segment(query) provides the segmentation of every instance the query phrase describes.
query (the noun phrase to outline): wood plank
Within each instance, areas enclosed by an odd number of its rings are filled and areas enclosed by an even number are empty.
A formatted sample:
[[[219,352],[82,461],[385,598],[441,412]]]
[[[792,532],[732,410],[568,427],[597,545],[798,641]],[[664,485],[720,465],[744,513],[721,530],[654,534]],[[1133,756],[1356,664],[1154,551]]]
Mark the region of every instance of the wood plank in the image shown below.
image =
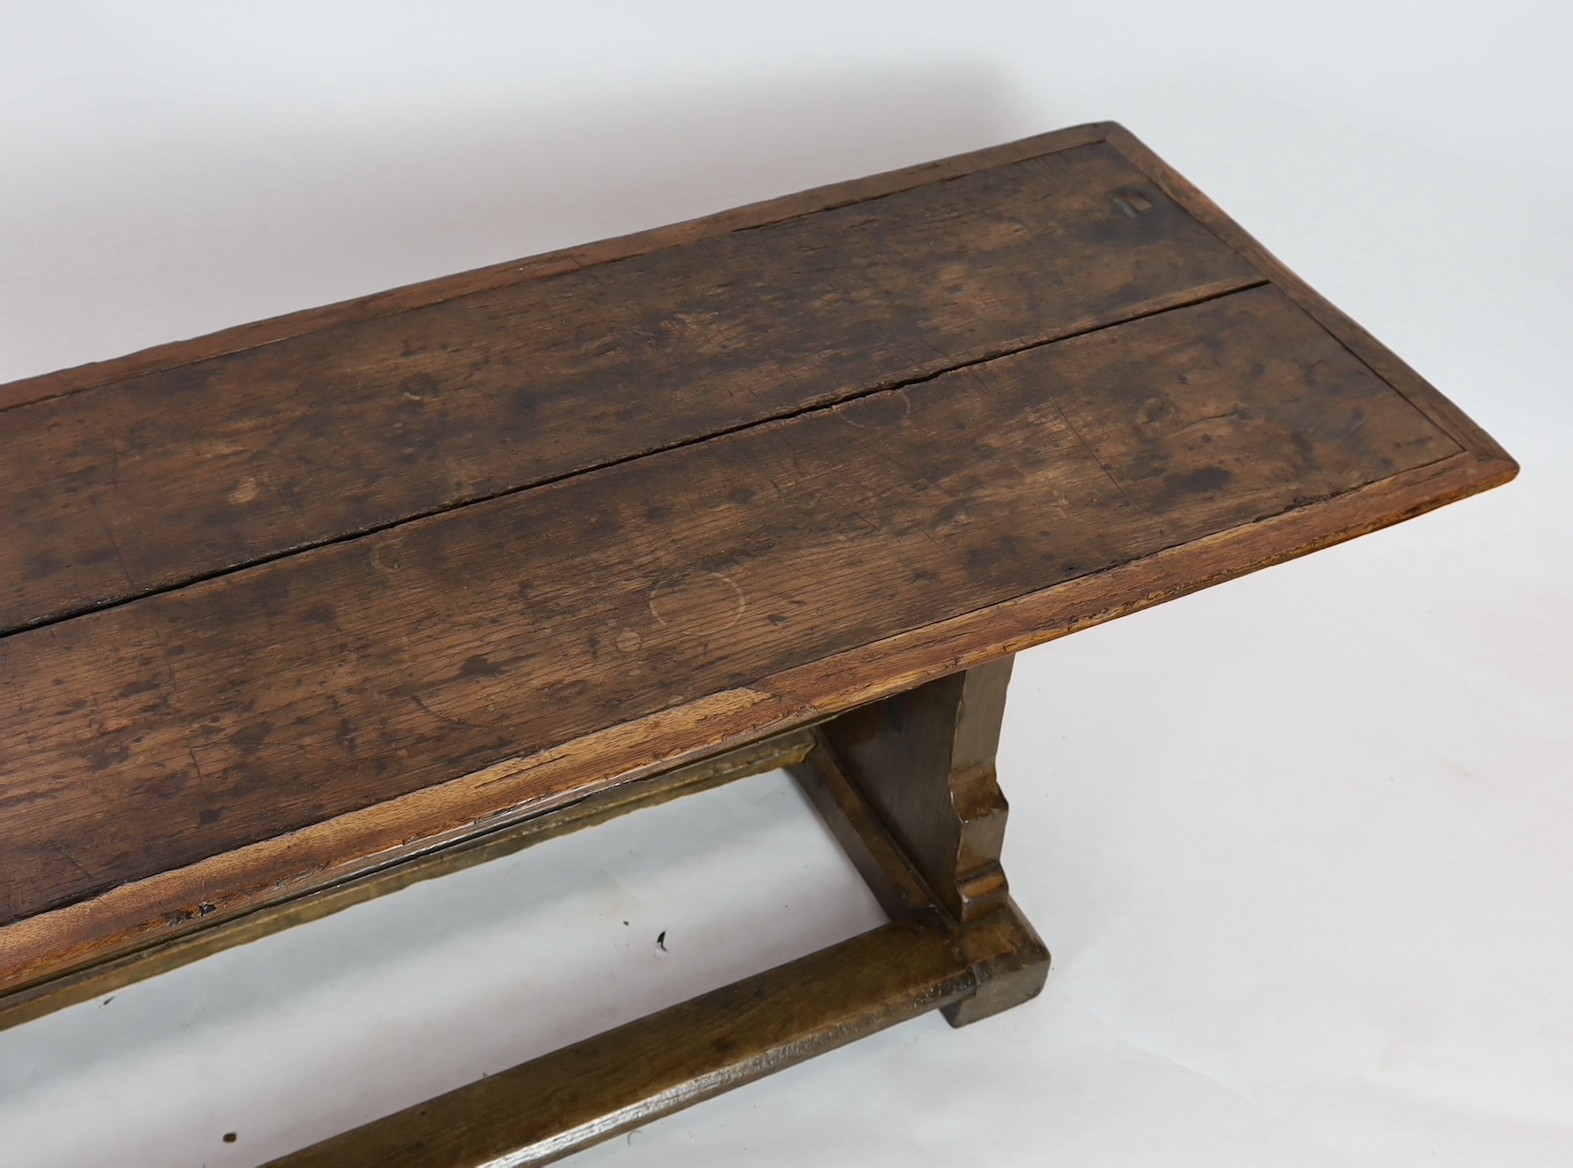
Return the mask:
[[[204,918],[195,929],[167,941],[0,997],[0,1031],[65,1007],[97,998],[134,983],[290,927],[319,919],[417,883],[510,855],[532,845],[642,809],[769,770],[799,765],[816,749],[811,730],[796,730],[690,765],[598,791],[554,809],[512,822],[439,849],[413,852],[349,879],[328,882],[303,894],[267,904],[241,916]]]
[[[1512,480],[1517,463],[1464,452],[1327,499],[1190,541],[1148,556],[769,675],[756,685],[703,698],[529,754],[511,756],[492,766],[179,868],[117,886],[101,895],[0,927],[0,992],[30,986],[148,944],[163,944],[214,921],[292,896],[572,800],[911,689],[918,685],[1385,527]]]
[[[1006,657],[951,675],[882,702],[873,703],[822,724],[817,730],[841,772],[884,825],[933,893],[934,901],[954,919],[967,924],[990,914],[1009,894],[1001,859],[1008,806],[998,784],[995,763],[1013,657]]]
[[[1463,447],[1493,462],[1514,463],[1510,456],[1484,429],[1350,317],[1319,294],[1209,198],[1122,125],[1105,122],[1109,143],[1164,191],[1232,249],[1242,255],[1377,374]]]
[[[956,1003],[977,989],[977,977],[950,930],[930,910],[491,1076],[271,1162],[266,1168],[481,1168],[486,1165],[542,1165],[717,1094],[940,1007]]]
[[[0,547],[0,631],[47,621],[407,519],[939,372],[947,368],[1248,285],[1263,278],[1111,147],[1096,143],[984,169],[801,217],[512,283],[131,377],[6,410],[0,454],[0,508],[11,536]]]
[[[0,920],[0,984],[16,984],[103,948],[179,927],[204,910],[170,898],[171,889],[199,887],[221,913],[331,867],[675,757],[853,705],[965,665],[964,653],[999,653],[1377,526],[1499,480],[1512,469],[1471,458],[1279,293],[1263,287],[981,364],[914,385],[718,438],[0,641],[0,684],[19,697],[0,717]],[[469,774],[409,816],[346,813]],[[202,869],[203,858],[321,822],[335,841],[319,850],[306,833]],[[1061,587],[1068,602],[1025,617],[1014,603]],[[106,893],[57,918],[20,919]],[[1196,562],[1154,555],[1193,543]]]
[[[228,328],[192,339],[161,344],[117,358],[89,363],[0,385],[0,411],[336,327],[429,306],[476,293],[676,247],[736,231],[743,231],[958,177],[977,171],[1103,141],[1116,123],[1102,122],[1078,125],[895,170],[819,187],[652,229],[497,264]]]
[[[832,747],[824,738],[821,726],[805,732],[813,736],[814,747],[803,760],[790,766],[790,772],[890,920],[900,920],[925,907],[937,907],[936,896],[915,869],[912,862],[843,771]]]

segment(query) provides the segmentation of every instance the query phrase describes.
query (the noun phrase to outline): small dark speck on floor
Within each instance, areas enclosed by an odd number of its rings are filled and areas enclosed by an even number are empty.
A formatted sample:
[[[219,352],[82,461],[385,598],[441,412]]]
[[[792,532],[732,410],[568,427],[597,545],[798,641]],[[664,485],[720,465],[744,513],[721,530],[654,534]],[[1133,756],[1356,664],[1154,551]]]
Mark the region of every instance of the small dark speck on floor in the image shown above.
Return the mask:
[[[663,952],[668,952],[665,942],[666,932],[664,929],[658,936],[656,942],[656,947]]]
[[[236,1132],[226,1132],[222,1138],[224,1143],[235,1143],[238,1137]]]
[[[101,1002],[101,1006],[106,1006],[111,1003],[114,999],[115,995],[110,995]]]
[[[625,920],[622,922],[625,927],[629,926],[630,922],[627,920]]]

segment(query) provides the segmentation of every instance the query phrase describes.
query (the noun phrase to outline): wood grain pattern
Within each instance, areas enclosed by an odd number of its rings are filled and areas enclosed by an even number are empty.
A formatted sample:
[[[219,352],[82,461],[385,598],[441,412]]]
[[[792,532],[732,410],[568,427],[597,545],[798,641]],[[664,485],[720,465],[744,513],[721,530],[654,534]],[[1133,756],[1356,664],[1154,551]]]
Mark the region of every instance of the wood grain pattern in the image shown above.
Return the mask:
[[[271,1162],[270,1168],[406,1164],[464,1166],[541,1164],[936,1006],[954,1027],[973,1023],[1030,1000],[1044,988],[1049,952],[999,884],[999,895],[955,905],[954,885],[980,863],[998,866],[1003,804],[992,769],[1010,667],[1008,656],[921,687],[914,693],[836,718],[818,730],[776,740],[807,794],[892,917],[889,925],[353,1129]],[[914,798],[896,790],[902,768],[916,759],[910,783],[932,798]],[[836,741],[848,744],[860,781],[849,780]],[[978,809],[996,830],[968,831]],[[958,868],[958,847],[970,854]]]
[[[298,896],[262,905],[250,913],[224,918],[215,912],[193,923],[199,926],[159,944],[0,997],[0,1031],[68,1006],[101,997],[126,986],[299,924],[314,921],[398,890],[512,854],[526,847],[667,801],[776,768],[798,765],[816,750],[812,731],[796,730],[708,759],[643,779],[605,788],[566,804],[441,847],[402,856],[356,878],[327,882]]]
[[[1102,124],[514,265],[506,265],[0,389],[2,424],[46,413],[62,425],[31,435],[73,464],[44,496],[13,474],[26,444],[0,445],[0,478],[21,493],[6,513],[18,528],[62,506],[78,566],[0,560],[14,584],[0,599],[22,623],[109,601],[119,606],[0,638],[0,991],[27,985],[638,778],[820,719],[1113,617],[1406,518],[1512,477],[1517,466],[1460,411],[1307,288],[1124,130]],[[134,459],[121,431],[93,429],[145,384],[164,385],[160,422],[205,410],[218,427],[248,416],[267,441],[231,452],[251,466],[323,448],[309,421],[277,429],[295,396],[333,412],[319,377],[356,333],[384,360],[427,308],[453,322],[488,304],[500,347],[560,329],[559,382],[567,405],[506,473],[494,446],[453,461],[473,435],[455,421],[452,441],[368,487],[312,470],[308,482],[354,494],[351,505],[301,497],[198,547],[122,542],[126,522],[171,510],[167,443],[145,435]],[[754,284],[812,315],[817,332],[736,308],[754,328],[713,352],[700,328],[576,388],[566,353],[601,361],[578,321],[504,321],[510,303],[552,316],[551,286],[579,287],[583,310],[626,325],[629,306],[583,290],[628,264],[704,280],[707,237],[789,239],[808,248],[835,207],[847,213],[838,242],[805,276],[791,247]],[[1083,167],[1106,178],[1102,221],[1073,212],[1057,227],[1025,195],[1014,227],[980,191],[1059,190],[1046,175]],[[469,497],[497,497],[134,601],[129,595],[234,563]],[[899,196],[933,209],[971,182],[938,236],[891,260],[886,248],[900,224],[860,204]],[[430,408],[385,379],[373,435],[336,436],[373,458],[410,450],[388,390],[424,418]],[[263,500],[262,477],[213,474],[170,523]],[[631,290],[667,314],[693,289],[656,283]],[[893,317],[849,311],[856,286],[891,298]],[[648,439],[670,399],[694,407],[683,428]],[[866,280],[819,306],[790,298],[837,280]],[[490,425],[496,394],[469,398],[468,426]],[[522,491],[498,484],[568,474],[599,459],[613,464]],[[641,401],[617,372],[637,369],[662,391]],[[138,503],[103,523],[104,501],[136,486]],[[921,287],[956,262],[974,283]],[[483,359],[460,329],[452,368]],[[814,352],[819,336],[840,344],[833,368]],[[1159,220],[1181,247],[1140,234]],[[587,436],[573,423],[592,414],[610,422]],[[297,342],[295,371],[268,362]],[[944,254],[944,238],[968,241],[962,260]],[[1082,240],[1079,268],[1056,258]]]
[[[1107,141],[1216,236],[1270,278],[1273,283],[1415,407],[1463,446],[1490,460],[1515,465],[1505,450],[1460,408],[1434,388],[1355,321],[1318,293],[1191,183],[1121,125],[1105,122]]]
[[[526,258],[509,261],[229,328],[193,339],[162,344],[110,360],[94,362],[0,385],[0,411],[199,361],[204,361],[298,336],[422,308],[473,294],[688,244],[737,231],[744,231],[954,178],[980,170],[1104,141],[1116,123],[1100,122],[1074,126],[936,160],[753,203],[693,219]]]
[[[0,928],[0,989],[25,987],[137,947],[177,938],[198,928],[210,908],[215,921],[314,888],[599,790],[874,701],[952,673],[1370,532],[1511,480],[1517,464],[1465,452],[1328,499],[1166,549],[1162,552],[770,675],[756,687],[714,695],[526,755],[515,755],[491,767],[150,877]]]
[[[18,697],[0,717],[0,813],[7,869],[30,877],[0,880],[0,920],[11,921],[709,694],[751,687],[767,675],[1275,514],[1456,453],[1448,440],[1274,290],[1262,288],[1170,312],[476,506],[0,641],[0,684]]]
[[[6,412],[0,499],[11,537],[0,544],[0,576],[17,583],[0,596],[0,630],[39,622],[666,447],[1260,281],[1260,274],[1202,227],[1108,145],[1092,144],[746,231],[522,282],[120,381]]]
[[[1008,807],[999,787],[994,766],[1013,658],[1006,656],[835,718],[819,731],[850,782],[881,819],[947,912],[962,923],[980,919],[1005,899],[1009,888],[1000,862]]]
[[[883,822],[842,769],[833,747],[823,738],[822,727],[803,732],[811,735],[815,747],[801,760],[787,768],[889,919],[899,921],[925,908],[939,908],[936,897]]]
[[[833,833],[892,919],[902,919],[916,901],[935,905],[951,923],[980,980],[977,992],[942,1007],[951,1026],[969,1025],[1031,1000],[1044,988],[1050,961],[1048,950],[1011,900],[1001,860],[1008,806],[997,780],[995,761],[1013,658],[1007,654],[828,720],[813,732],[817,748],[792,768]]]
[[[699,1101],[962,998],[978,989],[978,975],[937,913],[930,910],[515,1067],[273,1161],[264,1168],[470,1168],[545,1164]]]
[[[952,1012],[982,998],[985,1009],[1019,963],[1046,970],[1047,951],[1008,901],[991,915],[959,932],[931,909],[496,1074],[269,1162],[264,1168],[513,1168],[544,1165],[688,1106],[937,1008]]]

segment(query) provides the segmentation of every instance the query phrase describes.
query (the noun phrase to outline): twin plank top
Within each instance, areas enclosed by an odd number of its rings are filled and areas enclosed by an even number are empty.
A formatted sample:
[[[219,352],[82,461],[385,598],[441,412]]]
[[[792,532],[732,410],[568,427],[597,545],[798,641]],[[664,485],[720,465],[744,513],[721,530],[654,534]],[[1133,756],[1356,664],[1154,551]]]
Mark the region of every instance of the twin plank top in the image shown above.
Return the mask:
[[[2,387],[0,391],[0,984],[0,994],[638,776],[716,752],[1417,513],[1512,477],[1514,463],[1458,410],[1290,273],[1125,131],[1097,124],[770,202],[670,228],[459,276]]]

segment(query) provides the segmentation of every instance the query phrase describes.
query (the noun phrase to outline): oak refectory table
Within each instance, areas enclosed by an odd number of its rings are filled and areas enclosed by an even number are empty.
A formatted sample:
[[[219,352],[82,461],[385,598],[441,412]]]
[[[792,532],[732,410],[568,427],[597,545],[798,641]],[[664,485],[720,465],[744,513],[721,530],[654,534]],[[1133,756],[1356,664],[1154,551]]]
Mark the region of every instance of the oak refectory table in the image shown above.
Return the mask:
[[[750,1078],[936,1007],[958,1026],[1023,1002],[1043,986],[1049,954],[1011,901],[999,859],[1006,809],[992,766],[1015,651],[1394,522],[1512,478],[1515,462],[1457,408],[1297,278],[1127,131],[1100,123],[809,192],[658,230],[422,284],[0,387],[0,1022],[12,1025],[229,945],[651,802],[778,766],[791,766],[888,911],[889,925],[285,1157],[289,1166],[527,1164],[545,1161]]]

